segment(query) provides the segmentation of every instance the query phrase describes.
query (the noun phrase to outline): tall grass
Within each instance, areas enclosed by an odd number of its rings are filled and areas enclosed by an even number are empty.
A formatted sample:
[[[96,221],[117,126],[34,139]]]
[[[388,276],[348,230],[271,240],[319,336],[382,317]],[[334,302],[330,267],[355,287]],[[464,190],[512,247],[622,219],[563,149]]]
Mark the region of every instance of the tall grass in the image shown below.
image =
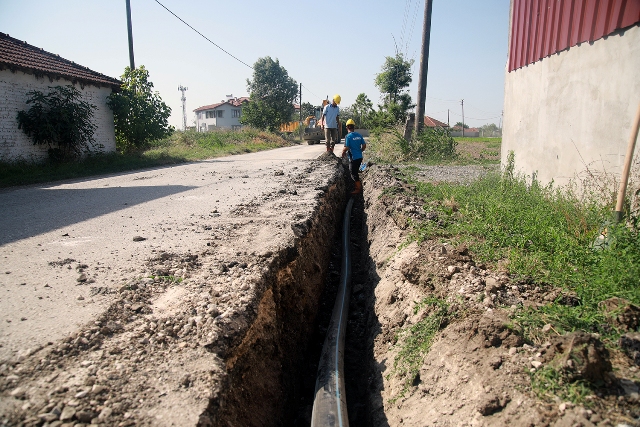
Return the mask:
[[[566,306],[556,301],[534,310],[521,310],[517,319],[526,332],[550,322],[559,333],[577,330],[598,331],[604,334],[616,333],[604,324],[604,314],[598,309],[598,303],[615,295],[640,305],[640,240],[637,227],[608,225],[609,248],[595,251],[592,244],[611,215],[611,207],[592,202],[581,201],[572,193],[529,182],[523,177],[513,176],[512,162],[503,174],[492,174],[468,185],[416,183],[419,192],[424,196],[428,209],[439,211],[440,223],[428,221],[417,225],[416,231],[418,240],[441,236],[467,243],[480,260],[491,263],[504,262],[511,274],[531,279],[539,283],[561,287],[576,294],[581,302],[577,307]]]
[[[372,160],[384,163],[390,163],[406,161],[427,163],[432,162],[440,162],[444,160],[452,160],[457,157],[456,148],[457,143],[454,138],[450,137],[447,130],[440,128],[426,128],[418,135],[409,140],[405,139],[398,128],[391,128],[383,132],[376,134],[370,139],[369,150]]]

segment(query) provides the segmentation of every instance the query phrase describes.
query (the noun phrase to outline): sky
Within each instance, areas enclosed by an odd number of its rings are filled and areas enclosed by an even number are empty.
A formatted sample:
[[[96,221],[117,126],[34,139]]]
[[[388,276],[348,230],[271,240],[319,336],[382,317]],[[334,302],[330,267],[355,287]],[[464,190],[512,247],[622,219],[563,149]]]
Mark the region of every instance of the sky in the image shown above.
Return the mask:
[[[182,104],[178,85],[186,86],[187,124],[192,126],[196,108],[225,100],[227,95],[248,96],[246,80],[252,78],[252,65],[260,58],[268,56],[278,60],[296,82],[303,84],[302,101],[320,105],[322,100],[340,93],[343,107],[351,106],[359,93],[365,93],[376,106],[380,101],[380,93],[373,83],[387,56],[394,56],[397,51],[416,61],[412,68],[413,80],[408,92],[416,102],[425,0],[355,0],[310,2],[305,0],[207,0],[131,0],[131,6],[135,66],[145,65],[150,74],[150,78],[163,100],[173,110],[168,123],[179,129],[182,125]],[[444,122],[455,123],[462,120],[461,100],[464,100],[465,124],[475,127],[491,123],[500,124],[503,103],[505,66],[507,58],[509,0],[433,0],[432,24],[425,114]],[[0,31],[16,38],[111,77],[120,78],[129,62],[125,0],[0,0]],[[158,1],[209,39],[211,43],[180,21],[160,5]],[[230,56],[211,42],[235,57]]]

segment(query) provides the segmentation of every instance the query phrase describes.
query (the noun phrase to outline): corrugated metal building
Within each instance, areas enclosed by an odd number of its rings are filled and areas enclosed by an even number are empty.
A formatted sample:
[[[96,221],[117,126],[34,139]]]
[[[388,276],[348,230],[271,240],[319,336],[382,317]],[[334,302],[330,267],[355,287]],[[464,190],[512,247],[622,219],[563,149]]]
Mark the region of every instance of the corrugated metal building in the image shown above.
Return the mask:
[[[620,173],[633,117],[640,101],[640,0],[511,0],[509,47],[505,78],[505,110],[502,159],[506,160],[509,151],[514,151],[517,169],[544,182],[566,183],[571,179],[586,173],[595,177]]]

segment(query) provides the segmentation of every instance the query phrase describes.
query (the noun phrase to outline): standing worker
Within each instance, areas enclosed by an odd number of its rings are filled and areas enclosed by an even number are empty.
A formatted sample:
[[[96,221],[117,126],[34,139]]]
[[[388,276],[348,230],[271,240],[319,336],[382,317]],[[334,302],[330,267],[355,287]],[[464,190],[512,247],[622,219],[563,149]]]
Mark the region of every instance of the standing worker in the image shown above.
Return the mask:
[[[338,130],[340,126],[339,115],[339,109],[338,104],[340,104],[341,98],[339,94],[334,95],[332,103],[326,105],[323,110],[321,120],[325,134],[326,147],[327,151],[333,152],[336,142],[338,142]]]
[[[349,167],[351,175],[355,183],[355,190],[350,194],[358,194],[362,192],[362,185],[359,176],[359,171],[363,158],[363,152],[366,148],[366,143],[361,134],[355,132],[355,122],[350,118],[346,123],[348,133],[345,139],[344,147],[342,153],[342,158],[349,152]]]

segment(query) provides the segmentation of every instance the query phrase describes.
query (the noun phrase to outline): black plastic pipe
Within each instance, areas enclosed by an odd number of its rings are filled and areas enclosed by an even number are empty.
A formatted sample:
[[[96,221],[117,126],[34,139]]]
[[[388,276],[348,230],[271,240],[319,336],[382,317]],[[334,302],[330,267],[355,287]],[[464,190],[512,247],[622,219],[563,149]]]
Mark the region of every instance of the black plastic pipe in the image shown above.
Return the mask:
[[[350,220],[351,212],[353,203],[353,197],[348,200],[343,220],[341,277],[340,284],[327,334],[324,342],[319,364],[315,389],[315,395],[312,415],[311,426],[316,427],[336,426],[345,427],[349,425],[348,418],[344,378],[344,351],[346,328],[348,317],[349,302],[351,290]]]

